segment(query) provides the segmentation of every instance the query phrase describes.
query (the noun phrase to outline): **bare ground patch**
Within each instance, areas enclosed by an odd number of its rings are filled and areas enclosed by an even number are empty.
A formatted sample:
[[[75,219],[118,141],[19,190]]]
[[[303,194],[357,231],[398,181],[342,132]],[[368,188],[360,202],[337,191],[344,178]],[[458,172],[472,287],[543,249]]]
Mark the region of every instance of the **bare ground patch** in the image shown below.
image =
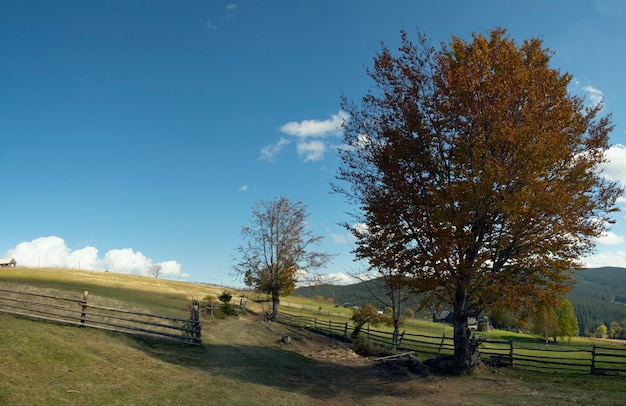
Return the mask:
[[[418,405],[422,404],[439,405],[542,404],[548,399],[540,393],[517,383],[496,370],[485,367],[468,376],[442,376],[415,370],[394,362],[383,362],[357,355],[347,343],[303,329],[292,328],[273,322],[265,322],[260,318],[240,319],[243,325],[247,323],[260,324],[261,329],[274,338],[276,350],[296,353],[302,357],[284,365],[280,373],[284,380],[284,387],[307,395],[317,405]],[[559,399],[551,398],[551,404],[560,404]],[[231,332],[231,336],[240,336],[241,333]],[[238,330],[232,322],[227,324]]]

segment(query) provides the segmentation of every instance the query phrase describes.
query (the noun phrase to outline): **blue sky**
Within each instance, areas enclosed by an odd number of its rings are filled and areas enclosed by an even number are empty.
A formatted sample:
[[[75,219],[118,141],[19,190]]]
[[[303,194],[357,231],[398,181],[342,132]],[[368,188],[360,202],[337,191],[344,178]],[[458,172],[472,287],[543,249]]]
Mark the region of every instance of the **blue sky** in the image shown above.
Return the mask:
[[[535,35],[543,38],[545,45],[556,52],[552,65],[575,76],[571,91],[586,95],[590,103],[603,96],[607,113],[612,111],[615,125],[606,174],[626,184],[626,83],[623,79],[626,3],[618,0],[504,2],[500,1],[281,1],[47,0],[0,0],[0,171],[2,179],[0,255],[15,257],[19,265],[72,267],[145,274],[151,264],[161,264],[168,278],[235,285],[230,273],[241,227],[248,223],[254,202],[283,195],[308,205],[311,231],[325,237],[320,249],[338,254],[323,272],[340,281],[346,273],[360,271],[350,255],[351,239],[337,223],[347,220],[345,198],[330,193],[341,137],[336,125],[341,122],[340,94],[357,99],[372,85],[364,71],[384,41],[392,49],[399,43],[401,29],[413,34],[418,27],[436,43],[449,40],[451,34],[468,39],[472,32],[485,32],[496,26],[505,27],[518,42]],[[613,232],[598,241],[598,255],[588,259],[589,266],[609,265],[626,266],[626,217],[618,212]]]

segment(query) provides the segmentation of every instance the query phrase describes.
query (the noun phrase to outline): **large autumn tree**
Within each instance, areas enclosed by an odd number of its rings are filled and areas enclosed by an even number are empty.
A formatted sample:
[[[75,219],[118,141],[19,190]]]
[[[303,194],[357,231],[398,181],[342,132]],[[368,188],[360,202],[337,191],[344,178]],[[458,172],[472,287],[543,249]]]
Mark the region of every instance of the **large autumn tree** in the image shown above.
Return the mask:
[[[258,201],[253,208],[249,226],[242,227],[241,234],[246,243],[237,246],[239,257],[233,269],[250,286],[256,291],[270,295],[272,302],[272,318],[276,318],[278,310],[280,296],[290,294],[294,289],[298,281],[315,269],[324,266],[330,258],[330,254],[314,251],[313,247],[321,241],[322,236],[316,236],[308,229],[306,205],[298,201],[294,203],[285,197],[280,197],[270,201]]]
[[[593,239],[608,229],[621,188],[601,176],[599,166],[604,162],[611,125],[610,116],[601,116],[602,104],[586,105],[584,99],[567,91],[573,76],[550,66],[552,51],[544,48],[540,39],[531,38],[518,45],[503,29],[495,28],[486,35],[475,33],[469,43],[457,37],[435,49],[420,32],[414,44],[404,31],[397,56],[384,45],[367,72],[376,86],[357,102],[343,98],[342,107],[351,117],[344,124],[345,147],[340,150],[341,164],[333,189],[345,195],[355,205],[354,222],[344,224],[357,236],[356,255],[376,267],[400,270],[409,280],[414,291],[424,296],[424,305],[449,305],[454,311],[454,365],[461,370],[472,366],[475,355],[466,318],[488,309],[531,310],[536,303],[557,302],[573,281],[572,270],[582,267],[581,257],[593,251]]]

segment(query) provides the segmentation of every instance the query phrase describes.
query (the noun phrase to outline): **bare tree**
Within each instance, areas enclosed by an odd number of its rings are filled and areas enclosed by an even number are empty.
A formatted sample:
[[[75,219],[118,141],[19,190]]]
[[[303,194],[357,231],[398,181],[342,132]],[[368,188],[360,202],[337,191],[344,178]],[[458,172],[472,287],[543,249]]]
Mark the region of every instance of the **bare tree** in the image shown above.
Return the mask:
[[[272,318],[276,318],[280,296],[291,293],[299,281],[313,270],[324,266],[331,259],[329,254],[314,251],[310,248],[319,243],[323,237],[313,235],[307,228],[307,220],[306,206],[300,202],[292,202],[283,196],[270,201],[261,201],[255,204],[249,226],[242,227],[241,235],[247,242],[237,247],[239,258],[234,268],[235,274],[242,278],[246,284],[258,292],[271,295],[272,305]]]
[[[149,274],[154,277],[157,278],[159,278],[162,274],[162,265],[158,264],[154,264],[150,266],[149,270]]]
[[[398,344],[400,334],[399,330],[403,323],[403,314],[406,309],[407,302],[414,298],[410,285],[410,281],[404,273],[398,270],[381,266],[377,267],[371,266],[369,272],[364,273],[362,272],[351,275],[361,281],[360,288],[365,290],[366,296],[369,300],[375,300],[377,305],[391,309],[391,313],[384,321],[394,328],[392,339],[394,345]]]

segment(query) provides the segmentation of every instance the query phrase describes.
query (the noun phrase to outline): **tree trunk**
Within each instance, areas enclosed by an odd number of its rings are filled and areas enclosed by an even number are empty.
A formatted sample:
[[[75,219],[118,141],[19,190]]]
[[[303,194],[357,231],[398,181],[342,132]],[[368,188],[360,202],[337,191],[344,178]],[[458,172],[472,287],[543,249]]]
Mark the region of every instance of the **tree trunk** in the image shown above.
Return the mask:
[[[394,346],[398,345],[399,341],[399,332],[400,322],[399,318],[395,317],[394,318],[393,322],[394,326],[394,329],[392,338],[393,344]]]
[[[358,324],[360,325],[355,325],[353,332],[351,333],[351,337],[355,339],[357,338],[363,326],[363,324]]]
[[[471,334],[467,324],[468,312],[468,305],[467,294],[464,289],[458,288],[456,294],[454,305],[454,315],[453,319],[454,335],[454,361],[455,367],[459,372],[461,371],[475,368],[479,359],[477,345],[471,342],[470,338]]]
[[[279,299],[279,294],[277,293],[272,293],[272,311],[271,318],[272,320],[276,320],[278,315]]]

